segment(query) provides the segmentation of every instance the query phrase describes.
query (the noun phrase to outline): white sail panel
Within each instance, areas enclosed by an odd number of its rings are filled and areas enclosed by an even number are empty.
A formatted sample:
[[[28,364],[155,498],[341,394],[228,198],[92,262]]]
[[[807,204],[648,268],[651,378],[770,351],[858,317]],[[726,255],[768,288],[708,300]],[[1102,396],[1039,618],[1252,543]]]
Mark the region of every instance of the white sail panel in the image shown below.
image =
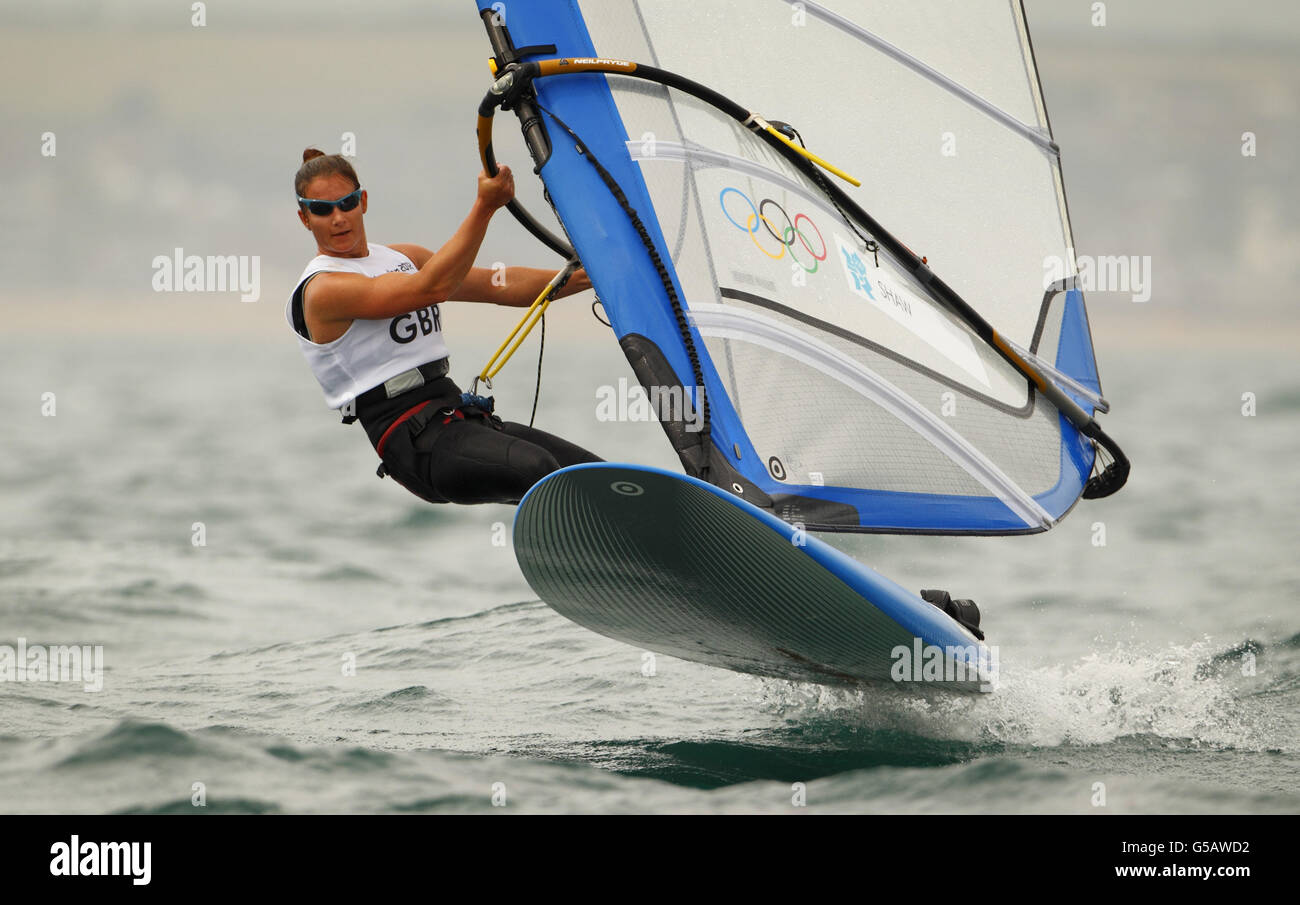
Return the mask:
[[[862,180],[861,189],[843,188],[907,244],[1006,336],[1028,348],[1038,324],[1047,258],[1068,261],[1069,232],[1058,187],[1057,160],[1052,152],[852,34],[778,0],[711,0],[684,5],[667,0],[602,0],[581,5],[594,44],[604,55],[644,61],[689,76],[769,118],[793,123],[813,151]],[[961,3],[841,1],[825,5],[863,29],[882,38],[1046,137],[1037,96],[1037,77],[1023,51],[1019,4],[1003,0],[965,0]],[[735,125],[712,117],[704,105],[679,103],[680,128],[706,147],[715,147],[722,131]],[[630,128],[653,121],[627,97],[645,87],[617,88],[620,108],[631,114]]]

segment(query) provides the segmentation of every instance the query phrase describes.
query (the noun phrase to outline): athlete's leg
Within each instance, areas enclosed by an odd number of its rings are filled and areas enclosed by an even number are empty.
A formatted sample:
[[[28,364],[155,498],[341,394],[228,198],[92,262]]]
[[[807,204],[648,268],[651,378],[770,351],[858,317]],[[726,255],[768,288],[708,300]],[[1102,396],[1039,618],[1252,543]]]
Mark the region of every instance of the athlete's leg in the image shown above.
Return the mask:
[[[588,462],[600,462],[605,460],[587,450],[559,437],[523,424],[505,421],[501,426],[503,432],[527,441],[550,452],[561,467]]]
[[[427,463],[428,480],[439,496],[450,502],[465,504],[494,502],[517,503],[534,483],[564,465],[601,460],[585,450],[550,434],[517,424],[503,424],[499,430],[480,418],[470,418],[441,425],[430,425],[426,430],[433,432]]]

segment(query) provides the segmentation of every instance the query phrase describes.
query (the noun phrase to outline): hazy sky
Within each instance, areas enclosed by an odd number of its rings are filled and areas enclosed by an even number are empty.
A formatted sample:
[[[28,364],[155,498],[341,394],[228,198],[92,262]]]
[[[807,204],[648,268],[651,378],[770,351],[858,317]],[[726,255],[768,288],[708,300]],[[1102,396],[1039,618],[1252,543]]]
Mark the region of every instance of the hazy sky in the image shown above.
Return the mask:
[[[1247,0],[1235,4],[1218,0],[1110,0],[1104,3],[1108,26],[1136,39],[1193,40],[1209,44],[1224,41],[1291,43],[1300,39],[1300,5],[1290,0]],[[399,31],[439,23],[458,23],[473,17],[474,0],[274,0],[221,0],[208,3],[209,23],[258,31],[285,26],[319,29]],[[0,6],[0,25],[45,25],[63,28],[165,28],[168,18],[188,18],[189,3],[172,0],[42,0],[38,3],[5,0]],[[1092,18],[1096,0],[1024,0],[1034,31],[1069,29]],[[694,0],[680,0],[686,10]]]
[[[273,310],[312,250],[293,213],[291,178],[305,145],[337,150],[344,132],[356,135],[358,165],[372,197],[370,232],[377,241],[414,241],[437,247],[455,227],[472,201],[477,164],[473,111],[486,86],[488,47],[471,0],[210,2],[204,29],[190,26],[190,2],[139,0],[22,3],[8,0],[0,5],[0,139],[6,165],[0,176],[11,214],[0,222],[1,301],[148,299],[151,259],[178,246],[197,253],[260,255],[267,307]],[[1105,28],[1092,27],[1093,3],[1082,0],[1028,0],[1027,7],[1056,137],[1060,143],[1078,246],[1095,254],[1152,255],[1158,283],[1146,318],[1231,318],[1234,322],[1296,320],[1290,296],[1300,275],[1300,204],[1295,203],[1295,148],[1300,145],[1300,3],[1296,0],[1107,2]],[[546,264],[552,257],[509,221],[494,225],[484,252],[490,259]],[[533,207],[545,209],[515,129],[497,129],[502,158],[520,171],[520,194]],[[1258,134],[1258,156],[1242,158],[1241,135]],[[41,156],[42,135],[57,135],[57,157]]]

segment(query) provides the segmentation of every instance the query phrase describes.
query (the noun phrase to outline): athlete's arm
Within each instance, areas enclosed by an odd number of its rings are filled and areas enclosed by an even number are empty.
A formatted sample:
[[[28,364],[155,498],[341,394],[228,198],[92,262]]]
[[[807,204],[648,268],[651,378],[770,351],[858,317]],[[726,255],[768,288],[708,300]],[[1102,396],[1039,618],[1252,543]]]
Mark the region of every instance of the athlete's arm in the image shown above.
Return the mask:
[[[448,301],[480,302],[519,307],[529,307],[553,277],[554,271],[544,269],[512,266],[500,270],[473,267]],[[591,284],[585,270],[579,269],[572,274],[568,282],[555,294],[556,299],[572,295],[590,288]],[[414,244],[391,244],[391,248],[405,255],[418,267],[422,267],[434,253],[428,249]]]
[[[391,273],[372,278],[360,274],[329,272],[312,279],[304,292],[304,306],[311,304],[311,319],[321,322],[348,323],[357,319],[385,319],[450,299],[470,271],[492,215],[514,196],[513,179],[508,168],[503,166],[494,178],[480,172],[477,198],[469,214],[446,244],[418,264],[419,270],[414,274]]]
[[[503,276],[498,276],[498,271],[482,268],[472,268],[449,300],[489,303],[507,306],[524,307],[530,306],[554,276],[556,271],[536,268],[512,266],[505,268]],[[570,277],[567,283],[555,293],[555,298],[562,298],[590,288],[591,283],[584,269],[578,269]]]

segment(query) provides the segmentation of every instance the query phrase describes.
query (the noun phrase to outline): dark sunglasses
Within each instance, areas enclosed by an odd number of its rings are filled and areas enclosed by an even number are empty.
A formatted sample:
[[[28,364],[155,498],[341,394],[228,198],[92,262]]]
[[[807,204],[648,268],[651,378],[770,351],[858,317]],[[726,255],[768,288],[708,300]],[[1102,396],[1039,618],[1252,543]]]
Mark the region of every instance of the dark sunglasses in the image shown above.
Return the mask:
[[[336,205],[341,211],[346,212],[350,211],[357,207],[360,202],[362,189],[358,188],[351,193],[333,201],[297,197],[300,207],[307,209],[313,214],[319,216],[325,216],[330,215]]]

